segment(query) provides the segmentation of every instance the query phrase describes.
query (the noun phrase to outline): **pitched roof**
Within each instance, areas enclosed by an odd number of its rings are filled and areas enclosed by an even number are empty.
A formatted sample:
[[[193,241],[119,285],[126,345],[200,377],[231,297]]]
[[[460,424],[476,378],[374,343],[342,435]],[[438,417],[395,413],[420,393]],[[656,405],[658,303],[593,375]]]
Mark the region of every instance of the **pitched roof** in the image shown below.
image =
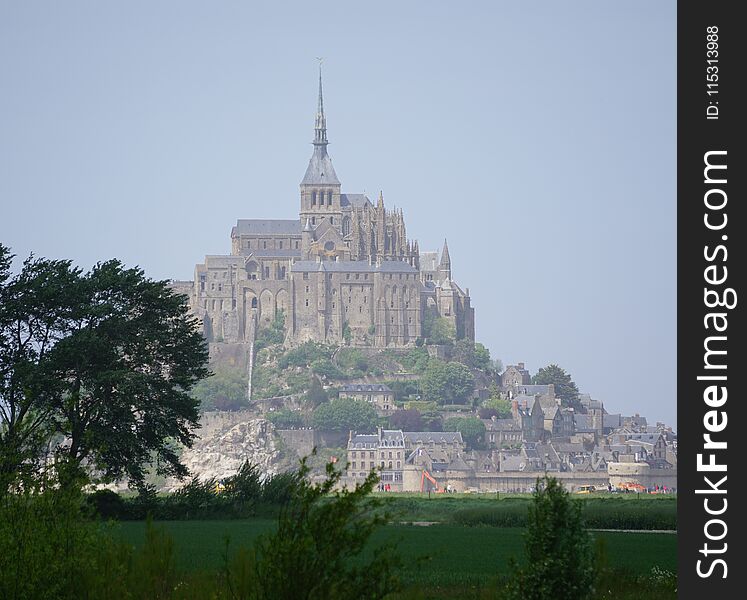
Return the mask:
[[[340,202],[342,207],[349,206],[360,207],[364,206],[366,202],[370,203],[370,201],[365,194],[350,194],[344,193],[340,195]]]
[[[428,443],[432,442],[436,444],[444,443],[463,443],[461,432],[404,432],[405,439],[411,442],[418,443]]]
[[[379,265],[371,264],[367,261],[298,261],[292,265],[292,271],[297,272],[360,272],[407,273],[418,273],[417,269],[405,262],[401,261],[384,261]]]
[[[377,391],[389,392],[393,391],[386,385],[382,384],[345,384],[340,387],[340,391],[351,392],[375,392]]]
[[[239,219],[236,226],[232,230],[232,236],[237,235],[270,235],[274,234],[285,235],[300,235],[301,231],[301,224],[299,219]]]

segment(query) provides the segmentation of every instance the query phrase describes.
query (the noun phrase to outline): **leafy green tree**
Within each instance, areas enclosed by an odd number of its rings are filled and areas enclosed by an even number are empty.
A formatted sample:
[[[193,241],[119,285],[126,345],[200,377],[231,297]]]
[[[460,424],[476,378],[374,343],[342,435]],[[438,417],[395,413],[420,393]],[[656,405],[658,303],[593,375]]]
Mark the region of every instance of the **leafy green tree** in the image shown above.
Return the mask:
[[[397,410],[389,416],[390,425],[393,429],[397,429],[405,431],[424,431],[424,422],[421,413],[415,409],[405,409],[403,410]]]
[[[201,410],[237,410],[248,405],[247,390],[247,375],[239,369],[223,369],[217,371],[211,376],[197,383],[192,390],[192,395],[199,403]]]
[[[197,401],[189,394],[193,386],[207,375],[207,346],[195,320],[189,313],[185,297],[174,292],[167,281],[152,281],[138,268],[126,269],[117,259],[98,264],[77,284],[68,335],[59,340],[50,353],[51,372],[65,388],[52,404],[54,428],[70,442],[59,447],[56,454],[75,470],[85,463],[112,478],[127,476],[133,483],[143,481],[145,465],[155,462],[158,474],[184,476],[188,470],[180,463],[176,443],[190,447],[198,424]]]
[[[56,378],[50,367],[50,355],[57,341],[69,333],[76,303],[75,291],[80,281],[80,270],[72,267],[70,261],[50,260],[31,256],[24,261],[18,274],[11,276],[10,267],[13,256],[8,248],[0,243],[0,494],[14,479],[31,476],[42,448],[54,432],[52,417],[54,399],[63,393],[65,383]]]
[[[317,429],[337,431],[374,431],[378,424],[378,416],[374,407],[369,403],[363,400],[344,398],[339,398],[318,406],[312,416],[312,424]]]
[[[438,360],[431,360],[421,379],[421,389],[427,399],[435,401],[441,404],[462,404],[468,401],[474,390],[475,382],[471,370],[463,364],[455,362],[446,362]]]
[[[267,419],[277,428],[282,429],[289,429],[301,427],[304,422],[303,416],[300,412],[286,409],[282,409],[277,411],[272,412],[267,415]]]
[[[315,375],[311,380],[311,384],[304,396],[304,402],[309,407],[315,408],[327,402],[328,400],[328,395],[318,378]]]
[[[445,431],[455,431],[460,432],[465,443],[469,449],[480,449],[484,447],[485,443],[485,435],[486,429],[484,424],[479,418],[471,417],[454,417],[446,420],[443,427]]]
[[[509,418],[512,416],[511,407],[509,400],[503,397],[494,384],[491,388],[491,395],[489,399],[483,402],[482,408],[493,411],[497,418]],[[482,418],[491,418],[489,417],[481,417]]]
[[[450,353],[451,360],[461,363],[471,368],[487,371],[492,370],[493,365],[490,356],[489,350],[482,344],[473,342],[467,339],[461,339],[454,343]]]
[[[579,400],[579,391],[577,386],[573,381],[570,374],[556,364],[552,364],[540,369],[532,378],[532,383],[542,385],[553,384],[556,396],[560,398],[563,406],[572,407],[577,409],[581,407]]]
[[[135,484],[143,479],[146,466],[155,460],[157,473],[183,476],[187,470],[179,461],[176,444],[191,445],[194,428],[198,427],[197,401],[189,394],[193,386],[207,375],[207,348],[195,319],[189,315],[185,297],[174,292],[167,281],[150,281],[140,269],[127,269],[117,260],[101,263],[85,274],[64,261],[28,258],[17,276],[11,278],[7,272],[8,249],[0,250],[0,419],[0,466],[5,484],[12,473],[33,458],[34,445],[42,441],[54,447],[63,483],[72,484],[84,476],[83,464],[112,479],[127,475]]]
[[[582,506],[580,502],[574,502],[555,478],[546,476],[538,481],[529,510],[525,546],[525,568],[512,564],[513,574],[508,585],[507,596],[512,599],[557,600],[583,600],[592,597],[595,577],[594,558],[590,536],[584,527],[581,514]]]
[[[456,331],[454,326],[449,320],[439,316],[436,307],[427,307],[424,311],[422,332],[428,344],[452,345],[456,338]]]
[[[317,486],[307,482],[309,469],[303,461],[300,471],[300,484],[286,508],[281,512],[276,532],[262,537],[256,542],[253,568],[248,569],[257,577],[241,578],[247,569],[236,569],[229,573],[231,589],[240,588],[243,581],[247,594],[240,596],[257,600],[297,599],[302,600],[340,600],[352,598],[381,599],[400,588],[396,572],[402,563],[394,545],[377,546],[371,554],[363,554],[373,533],[388,521],[389,516],[376,509],[378,502],[368,497],[379,479],[374,472],[352,490],[338,488],[342,473],[331,463],[327,463],[325,481]]]

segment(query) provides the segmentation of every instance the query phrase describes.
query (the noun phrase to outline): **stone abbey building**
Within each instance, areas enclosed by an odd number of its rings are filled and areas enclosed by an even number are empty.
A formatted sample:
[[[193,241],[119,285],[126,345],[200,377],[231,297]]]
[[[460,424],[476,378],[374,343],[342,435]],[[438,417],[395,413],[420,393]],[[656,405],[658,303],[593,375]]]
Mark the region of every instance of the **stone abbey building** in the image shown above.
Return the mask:
[[[381,193],[374,203],[363,194],[344,193],[329,155],[320,70],[318,102],[314,131],[313,152],[300,186],[300,218],[287,220],[239,219],[231,232],[231,254],[206,256],[203,264],[196,265],[193,282],[174,282],[175,288],[189,296],[191,309],[201,319],[208,342],[241,343],[252,342],[257,327],[267,326],[279,311],[283,312],[287,344],[295,344],[309,340],[339,344],[346,341],[355,346],[400,347],[412,345],[423,335],[425,319],[437,315],[451,321],[458,338],[474,339],[474,314],[469,295],[452,280],[452,265],[446,241],[439,257],[438,252],[421,252],[417,242],[408,239],[402,210],[387,210]]]

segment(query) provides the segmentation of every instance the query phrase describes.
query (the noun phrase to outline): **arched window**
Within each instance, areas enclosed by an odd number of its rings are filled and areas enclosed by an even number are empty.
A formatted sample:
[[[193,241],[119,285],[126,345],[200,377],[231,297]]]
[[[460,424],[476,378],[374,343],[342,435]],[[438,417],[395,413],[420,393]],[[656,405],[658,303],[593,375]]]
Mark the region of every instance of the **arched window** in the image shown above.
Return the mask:
[[[256,297],[253,297],[251,301],[251,308],[257,308],[258,306],[258,302]]]
[[[312,206],[315,206],[316,204],[316,197],[317,199],[316,191],[312,191],[312,193],[311,198],[312,198],[311,202]]]
[[[346,236],[350,234],[350,229],[351,225],[349,217],[344,217],[342,223],[342,232],[343,236]]]
[[[328,191],[327,200],[327,202],[328,206],[332,206],[332,190]]]

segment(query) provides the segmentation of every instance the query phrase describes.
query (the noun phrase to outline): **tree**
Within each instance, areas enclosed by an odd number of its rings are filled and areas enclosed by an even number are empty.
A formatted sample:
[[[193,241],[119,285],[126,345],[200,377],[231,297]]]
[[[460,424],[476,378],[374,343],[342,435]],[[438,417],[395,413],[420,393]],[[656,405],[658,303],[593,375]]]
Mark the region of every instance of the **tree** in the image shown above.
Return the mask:
[[[480,419],[473,417],[454,417],[446,420],[444,424],[444,431],[451,431],[460,432],[465,443],[469,449],[479,449],[484,446],[486,429],[484,424]]]
[[[426,398],[443,404],[465,403],[471,396],[474,390],[475,381],[470,369],[461,363],[453,362],[446,363],[439,360],[431,360],[421,379],[421,388]]]
[[[435,307],[429,307],[424,311],[423,330],[423,335],[429,344],[450,345],[456,340],[456,331],[453,324],[449,320],[439,316]]]
[[[304,397],[305,404],[309,407],[315,408],[327,402],[328,400],[328,395],[317,377],[313,376],[311,380],[311,384]]]
[[[407,409],[403,410],[397,410],[389,416],[390,425],[393,429],[397,429],[405,431],[413,431],[415,432],[424,430],[424,422],[421,413],[415,409]]]
[[[538,480],[529,510],[525,545],[526,565],[524,569],[512,564],[513,574],[507,589],[509,599],[521,599],[530,598],[538,600],[583,600],[592,596],[594,577],[594,560],[590,536],[584,527],[581,515],[582,506],[580,502],[573,502],[556,478],[546,477]]]
[[[338,431],[374,431],[378,424],[378,416],[374,407],[369,403],[363,400],[344,398],[338,398],[319,406],[312,415],[312,424],[316,429]]]
[[[189,394],[194,385],[209,374],[207,367],[208,350],[196,319],[189,314],[185,297],[174,292],[166,281],[152,281],[138,268],[126,269],[118,259],[98,264],[79,281],[69,334],[57,342],[50,356],[51,367],[56,379],[64,384],[64,392],[55,398],[53,414],[54,428],[70,442],[57,448],[57,454],[76,470],[84,461],[111,479],[126,476],[135,484],[143,480],[145,466],[154,461],[158,474],[184,476],[188,470],[179,461],[176,443],[190,447],[198,424],[197,401]]]
[[[572,407],[577,409],[581,407],[579,400],[579,391],[570,374],[556,364],[552,364],[540,369],[532,378],[532,384],[542,385],[553,384],[556,396],[560,398],[563,406]]]
[[[135,483],[143,480],[145,466],[155,461],[158,473],[182,476],[188,471],[179,461],[175,444],[191,445],[194,428],[198,427],[197,401],[189,395],[194,384],[207,375],[207,348],[195,319],[189,315],[184,296],[176,294],[165,281],[148,280],[140,269],[126,269],[116,260],[98,264],[88,274],[71,267],[70,262],[28,258],[17,276],[10,278],[5,267],[0,267],[0,400],[3,477],[38,457],[38,442],[54,443],[62,483],[71,483],[83,475],[83,464],[109,478],[128,476]],[[6,265],[9,252],[4,247],[0,254],[0,265]]]
[[[479,343],[475,343],[467,339],[456,340],[451,350],[451,360],[461,363],[468,367],[485,371],[492,370],[493,364],[490,358],[489,350],[483,345]]]
[[[200,409],[204,411],[215,410],[237,410],[248,405],[247,378],[243,371],[239,369],[223,369],[217,371],[211,376],[197,383],[192,390],[192,395],[199,403]]]
[[[490,390],[491,394],[490,398],[483,403],[482,409],[493,411],[497,418],[511,418],[512,414],[510,402],[502,396],[495,385],[493,385]],[[489,417],[483,417],[481,413],[481,418],[491,418]]]
[[[49,356],[57,341],[68,333],[75,303],[74,292],[80,278],[80,270],[72,267],[70,261],[50,260],[31,256],[24,261],[18,274],[11,276],[10,266],[13,256],[8,248],[0,243],[0,494],[16,478],[30,476],[44,446],[53,433],[52,420],[53,399],[62,393],[63,383],[55,378],[49,366]]]
[[[298,411],[294,411],[286,409],[282,409],[268,414],[267,418],[276,428],[283,429],[291,429],[301,427],[304,422],[303,415]]]
[[[237,573],[252,572],[257,576],[249,579],[247,593],[240,596],[255,600],[294,599],[331,599],[364,598],[372,600],[383,598],[400,587],[395,573],[402,563],[394,545],[380,546],[364,556],[363,551],[368,547],[371,536],[377,529],[388,521],[388,516],[377,509],[378,502],[369,498],[370,493],[379,480],[375,473],[370,473],[364,482],[351,490],[339,488],[341,473],[331,462],[326,464],[326,477],[323,483],[314,486],[306,480],[310,470],[303,460],[299,473],[300,481],[288,505],[279,515],[277,532],[262,537],[255,543],[256,553],[246,569],[236,569]],[[229,584],[233,590],[242,579],[229,572],[229,577],[235,577]]]

